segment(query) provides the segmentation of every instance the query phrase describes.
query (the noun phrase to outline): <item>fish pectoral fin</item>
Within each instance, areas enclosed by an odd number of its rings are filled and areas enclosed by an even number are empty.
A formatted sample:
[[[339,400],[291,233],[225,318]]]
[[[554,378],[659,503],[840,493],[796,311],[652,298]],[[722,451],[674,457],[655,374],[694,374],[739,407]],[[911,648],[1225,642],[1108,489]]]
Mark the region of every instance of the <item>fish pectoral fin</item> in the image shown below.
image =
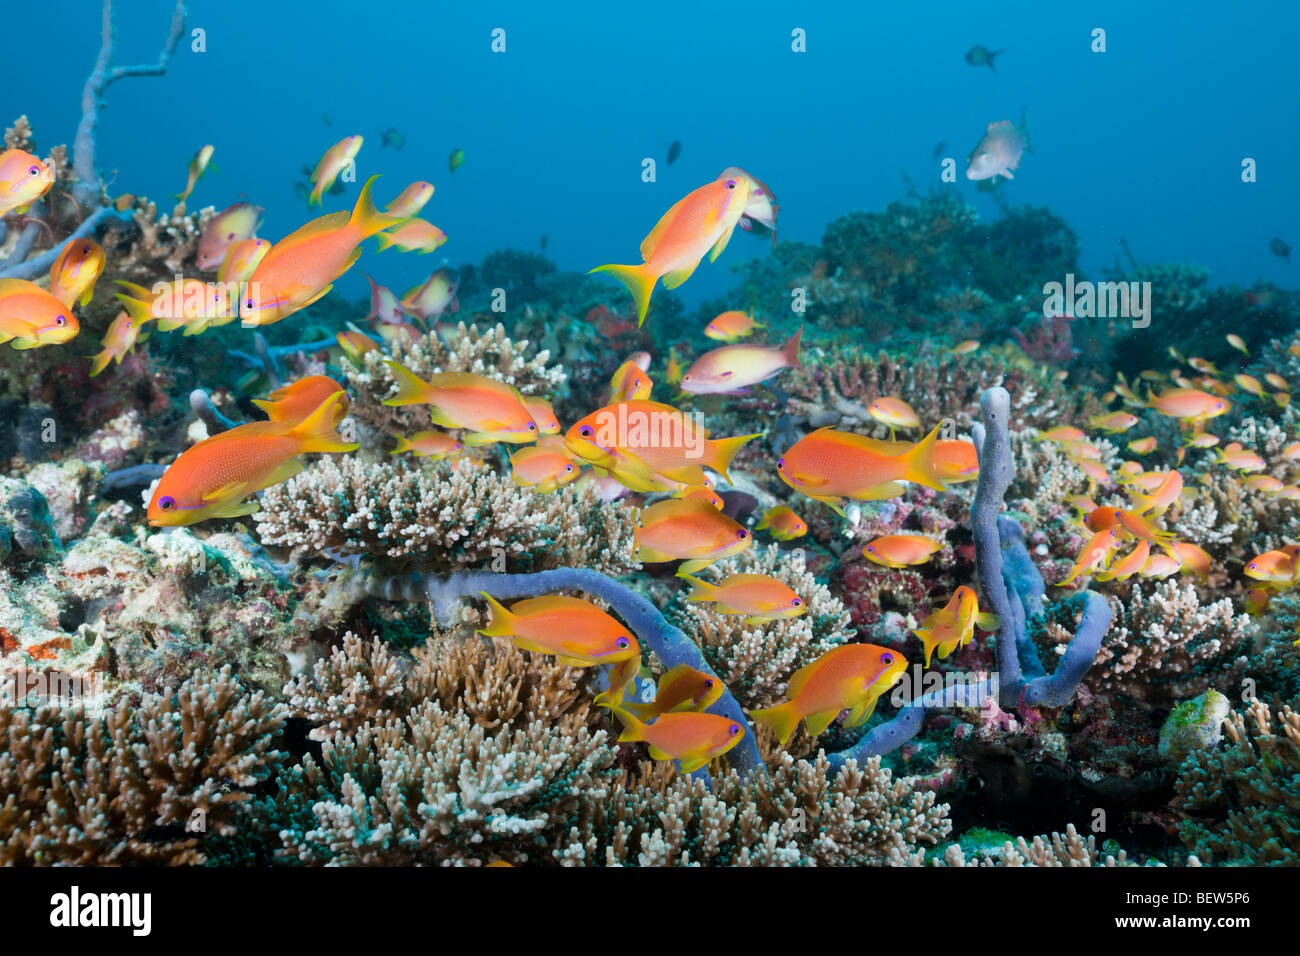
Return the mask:
[[[298,308],[305,308],[322,298],[332,290],[333,286],[331,283],[313,295],[301,304]],[[349,264],[355,261],[355,257]]]
[[[673,759],[671,756],[654,745],[652,744],[648,747],[650,756],[654,759],[659,760],[668,760]]]
[[[684,773],[690,773],[703,767],[708,763],[709,758],[707,754],[702,756],[685,759],[679,759],[679,764],[680,770]]]
[[[835,710],[809,715],[805,718],[805,725],[809,735],[815,737],[819,735],[825,731],[838,715],[839,711]]]
[[[873,694],[861,701],[851,709],[845,723],[849,727],[856,727],[860,726],[870,719],[878,699],[878,695]]]
[[[636,552],[636,556],[639,561],[649,563],[659,563],[674,560],[674,556],[658,550],[648,545],[640,545]]]
[[[256,513],[260,508],[259,501],[253,500],[233,502],[215,511],[211,512],[210,517],[221,518],[231,518],[247,516]]]
[[[573,667],[587,667],[592,665],[589,659],[563,655],[559,655],[559,660],[566,665]]]
[[[714,262],[726,248],[734,231],[734,226],[724,233],[712,247],[709,254],[709,261]]]
[[[1006,168],[1001,171],[1001,175],[1005,176],[1008,179],[1015,179],[1010,169]]]
[[[12,338],[12,347],[17,350],[26,350],[39,347],[40,343],[37,339],[22,336]]]
[[[698,261],[687,267],[669,272],[662,276],[662,283],[665,289],[672,289],[681,285],[692,275],[699,263]]]
[[[901,496],[906,490],[904,485],[896,480],[875,485],[854,494],[853,497],[858,500],[882,500]]]

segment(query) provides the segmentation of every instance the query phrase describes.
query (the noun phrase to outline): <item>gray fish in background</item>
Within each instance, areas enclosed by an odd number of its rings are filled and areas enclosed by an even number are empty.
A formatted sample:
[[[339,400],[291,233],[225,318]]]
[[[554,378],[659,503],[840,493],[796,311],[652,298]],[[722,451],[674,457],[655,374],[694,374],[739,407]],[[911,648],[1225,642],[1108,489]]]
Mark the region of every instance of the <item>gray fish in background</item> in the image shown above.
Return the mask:
[[[405,144],[405,138],[396,128],[390,128],[381,132],[381,137],[380,148],[391,147],[397,150],[401,150]]]
[[[980,44],[968,50],[964,57],[967,64],[974,66],[988,66],[993,72],[997,73],[994,61],[996,57],[1006,50],[990,51]]]
[[[982,181],[1001,175],[1008,179],[1014,178],[1011,171],[1017,168],[1024,150],[1031,149],[1025,127],[1025,115],[1022,111],[1021,125],[1017,128],[1009,119],[988,124],[985,134],[968,157],[967,180]]]
[[[1269,248],[1274,255],[1285,258],[1289,264],[1291,250],[1285,241],[1276,237],[1271,240]]]
[[[670,165],[680,156],[682,149],[682,145],[680,141],[674,141],[670,146],[668,151],[666,165]]]

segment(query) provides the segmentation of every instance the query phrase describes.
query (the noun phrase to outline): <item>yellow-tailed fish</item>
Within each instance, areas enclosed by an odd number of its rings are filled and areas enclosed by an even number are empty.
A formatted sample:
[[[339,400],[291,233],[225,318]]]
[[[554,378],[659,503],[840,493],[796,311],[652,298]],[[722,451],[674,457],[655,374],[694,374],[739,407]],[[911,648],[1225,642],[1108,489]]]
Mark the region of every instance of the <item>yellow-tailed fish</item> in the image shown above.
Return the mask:
[[[530,598],[517,602],[508,609],[486,592],[480,592],[487,602],[491,613],[489,625],[477,632],[486,636],[509,637],[520,649],[556,656],[567,665],[581,667],[611,664],[640,656],[640,649],[636,638],[625,626],[589,601],[568,596],[552,595]]]
[[[309,205],[321,205],[323,193],[330,189],[339,175],[353,163],[363,144],[363,137],[359,135],[351,135],[341,140],[329,148],[323,155],[312,174],[313,187],[308,200]]]
[[[842,504],[844,499],[873,500],[895,497],[903,493],[902,481],[910,481],[938,490],[944,489],[935,465],[935,447],[939,430],[937,426],[921,441],[896,454],[881,449],[892,447],[892,443],[880,443],[855,434],[823,428],[802,439],[787,451],[777,464],[778,474],[785,483],[797,491],[830,506],[843,516]]]
[[[971,588],[964,585],[958,587],[947,604],[931,613],[914,633],[922,642],[925,653],[925,666],[929,666],[933,654],[937,649],[940,660],[946,658],[958,648],[972,642],[976,626],[985,631],[996,630],[1000,623],[997,615],[979,612],[977,593]]]
[[[751,386],[769,380],[785,369],[801,367],[799,349],[802,332],[801,328],[781,347],[746,344],[725,346],[706,353],[698,358],[683,375],[680,384],[683,391],[694,394],[742,394]]]
[[[83,238],[69,242],[51,267],[49,291],[70,308],[75,304],[84,307],[92,299],[95,282],[105,269],[106,258],[103,248],[94,240]]]
[[[943,547],[943,542],[925,535],[909,534],[880,536],[867,543],[863,549],[863,556],[874,563],[896,569],[928,563],[931,556]]]
[[[681,575],[694,586],[688,600],[695,602],[714,602],[716,611],[723,614],[746,616],[745,624],[756,625],[780,619],[793,618],[805,613],[806,607],[802,599],[784,583],[768,575],[758,574],[732,574],[716,586],[687,574]]]
[[[392,201],[385,207],[385,211],[391,215],[403,217],[415,217],[433,196],[436,187],[426,181],[417,181],[410,184]]]
[[[379,233],[376,238],[381,251],[393,246],[401,251],[425,254],[433,252],[447,241],[447,236],[441,229],[423,219],[411,218],[385,231]]]
[[[19,149],[9,149],[0,154],[0,216],[15,213],[22,214],[27,212],[31,205],[44,196],[54,183],[54,172],[49,166],[30,153]]]
[[[667,713],[704,711],[719,699],[725,690],[723,682],[714,675],[697,670],[685,664],[679,664],[663,674],[658,681],[654,698],[650,703],[626,702],[621,706],[642,721],[652,721]]]
[[[745,730],[740,723],[729,718],[708,713],[678,712],[664,714],[652,723],[646,724],[629,711],[616,706],[613,711],[625,728],[618,739],[620,743],[644,741],[649,745],[650,756],[657,760],[677,760],[681,771],[687,773],[700,769],[712,759],[723,755],[733,748],[744,738]]]
[[[200,236],[195,265],[201,270],[208,271],[218,269],[225,260],[230,247],[236,243],[254,237],[264,209],[249,202],[240,202],[229,207],[209,220]]]
[[[638,561],[653,563],[683,560],[677,575],[694,574],[719,559],[740,553],[752,544],[752,537],[748,531],[704,501],[668,499],[643,509],[635,536]]]
[[[29,280],[5,278],[0,280],[0,345],[8,341],[14,349],[22,350],[65,343],[78,335],[79,323],[67,305],[58,298]]]
[[[395,455],[410,451],[418,457],[424,457],[437,461],[456,456],[465,449],[462,442],[443,432],[436,430],[429,430],[415,433],[409,438],[399,435],[394,436],[398,446],[389,454]]]
[[[755,321],[750,313],[738,310],[731,310],[719,314],[709,322],[704,331],[706,337],[723,342],[732,343],[750,335],[757,329],[765,328],[765,326]]]
[[[755,530],[768,530],[772,537],[779,541],[791,540],[806,535],[808,528],[806,522],[788,506],[778,505],[767,510]]]
[[[214,150],[213,145],[203,145],[192,159],[188,168],[188,177],[186,186],[182,193],[174,194],[174,198],[183,203],[188,199],[198,180],[206,171],[209,166]]]
[[[268,240],[257,238],[248,238],[234,243],[227,249],[224,259],[218,269],[218,282],[243,283],[250,278],[258,265],[272,247]]]
[[[471,446],[496,442],[525,443],[534,441],[539,435],[539,429],[524,405],[522,395],[513,387],[486,377],[469,373],[439,373],[424,381],[397,362],[385,362],[398,386],[397,394],[384,400],[383,404],[397,407],[415,404],[433,405],[431,420],[444,428],[461,428],[470,430],[464,441]]]
[[[578,466],[564,454],[547,448],[533,446],[521,449],[510,456],[511,473],[512,479],[517,486],[529,488],[539,493],[546,494],[574,481],[580,476]]]

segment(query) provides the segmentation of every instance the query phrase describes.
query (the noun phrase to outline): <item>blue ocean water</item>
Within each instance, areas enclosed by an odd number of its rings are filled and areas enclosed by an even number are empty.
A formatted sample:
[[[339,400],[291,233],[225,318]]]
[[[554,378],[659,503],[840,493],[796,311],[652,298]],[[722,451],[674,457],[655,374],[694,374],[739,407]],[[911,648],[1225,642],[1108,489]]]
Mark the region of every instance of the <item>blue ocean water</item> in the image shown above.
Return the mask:
[[[292,184],[333,142],[353,132],[367,137],[357,165],[360,180],[378,171],[377,198],[383,203],[413,179],[429,179],[438,191],[424,214],[450,237],[433,256],[369,256],[364,267],[398,290],[417,283],[445,256],[454,264],[475,263],[495,248],[546,249],[561,269],[584,271],[599,263],[635,261],[636,246],[671,203],[730,165],[742,166],[769,184],[780,201],[780,237],[818,243],[828,222],[852,209],[877,210],[905,193],[905,177],[921,189],[940,184],[937,155],[957,160],[957,190],[991,219],[998,208],[959,173],[988,122],[1027,115],[1033,149],[1005,190],[1008,201],[1048,206],[1080,233],[1082,269],[1093,274],[1113,263],[1121,235],[1141,261],[1195,262],[1211,270],[1211,283],[1287,282],[1290,266],[1267,250],[1273,236],[1299,241],[1300,182],[1294,174],[1300,69],[1293,54],[1300,7],[1290,2],[1205,3],[1037,2],[889,4],[752,2],[740,8],[677,2],[617,7],[601,3],[265,3],[194,0],[189,27],[203,32],[204,53],[184,41],[165,78],[129,80],[113,87],[100,124],[99,165],[117,173],[110,191],[162,196],[183,188],[188,160],[208,142],[220,171],[201,180],[190,205],[224,207],[244,196],[268,209],[261,235],[278,239],[309,217]],[[55,23],[64,24],[38,67],[8,70],[0,94],[3,116],[27,111],[42,143],[72,140],[82,85],[98,47],[98,5],[88,0],[58,0],[6,11],[6,43],[28,48]],[[120,62],[152,61],[166,32],[170,0],[119,2]],[[734,282],[730,266],[769,249],[765,242],[737,242],[678,291],[688,305],[719,296]],[[1000,51],[996,71],[968,65],[962,55],[976,43]],[[358,269],[340,282],[339,293],[359,298],[367,287]],[[380,131],[392,127],[406,137],[403,150],[380,149]],[[349,207],[360,183],[327,200],[326,210]],[[466,164],[451,176],[446,159],[453,148],[465,149]],[[657,160],[656,182],[642,182],[642,160]],[[1241,182],[1245,158],[1257,161],[1257,182]],[[795,29],[806,31],[806,52],[791,51]],[[1092,52],[1094,29],[1105,30],[1106,52]],[[680,160],[664,165],[672,141],[683,143]],[[492,52],[495,29],[504,30],[505,52]]]

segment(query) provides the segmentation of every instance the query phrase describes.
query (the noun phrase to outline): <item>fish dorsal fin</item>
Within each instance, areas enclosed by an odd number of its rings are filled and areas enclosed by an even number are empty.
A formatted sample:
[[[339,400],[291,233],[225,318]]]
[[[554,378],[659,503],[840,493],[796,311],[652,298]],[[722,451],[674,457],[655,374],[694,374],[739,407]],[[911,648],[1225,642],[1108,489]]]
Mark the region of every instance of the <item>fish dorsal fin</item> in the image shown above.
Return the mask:
[[[794,672],[790,680],[786,692],[787,699],[794,699],[803,688],[812,674],[813,668],[817,662],[815,661]]]
[[[276,245],[280,245],[293,241],[299,241],[340,229],[348,224],[350,217],[350,211],[338,211],[317,218],[307,223],[283,239]]]

